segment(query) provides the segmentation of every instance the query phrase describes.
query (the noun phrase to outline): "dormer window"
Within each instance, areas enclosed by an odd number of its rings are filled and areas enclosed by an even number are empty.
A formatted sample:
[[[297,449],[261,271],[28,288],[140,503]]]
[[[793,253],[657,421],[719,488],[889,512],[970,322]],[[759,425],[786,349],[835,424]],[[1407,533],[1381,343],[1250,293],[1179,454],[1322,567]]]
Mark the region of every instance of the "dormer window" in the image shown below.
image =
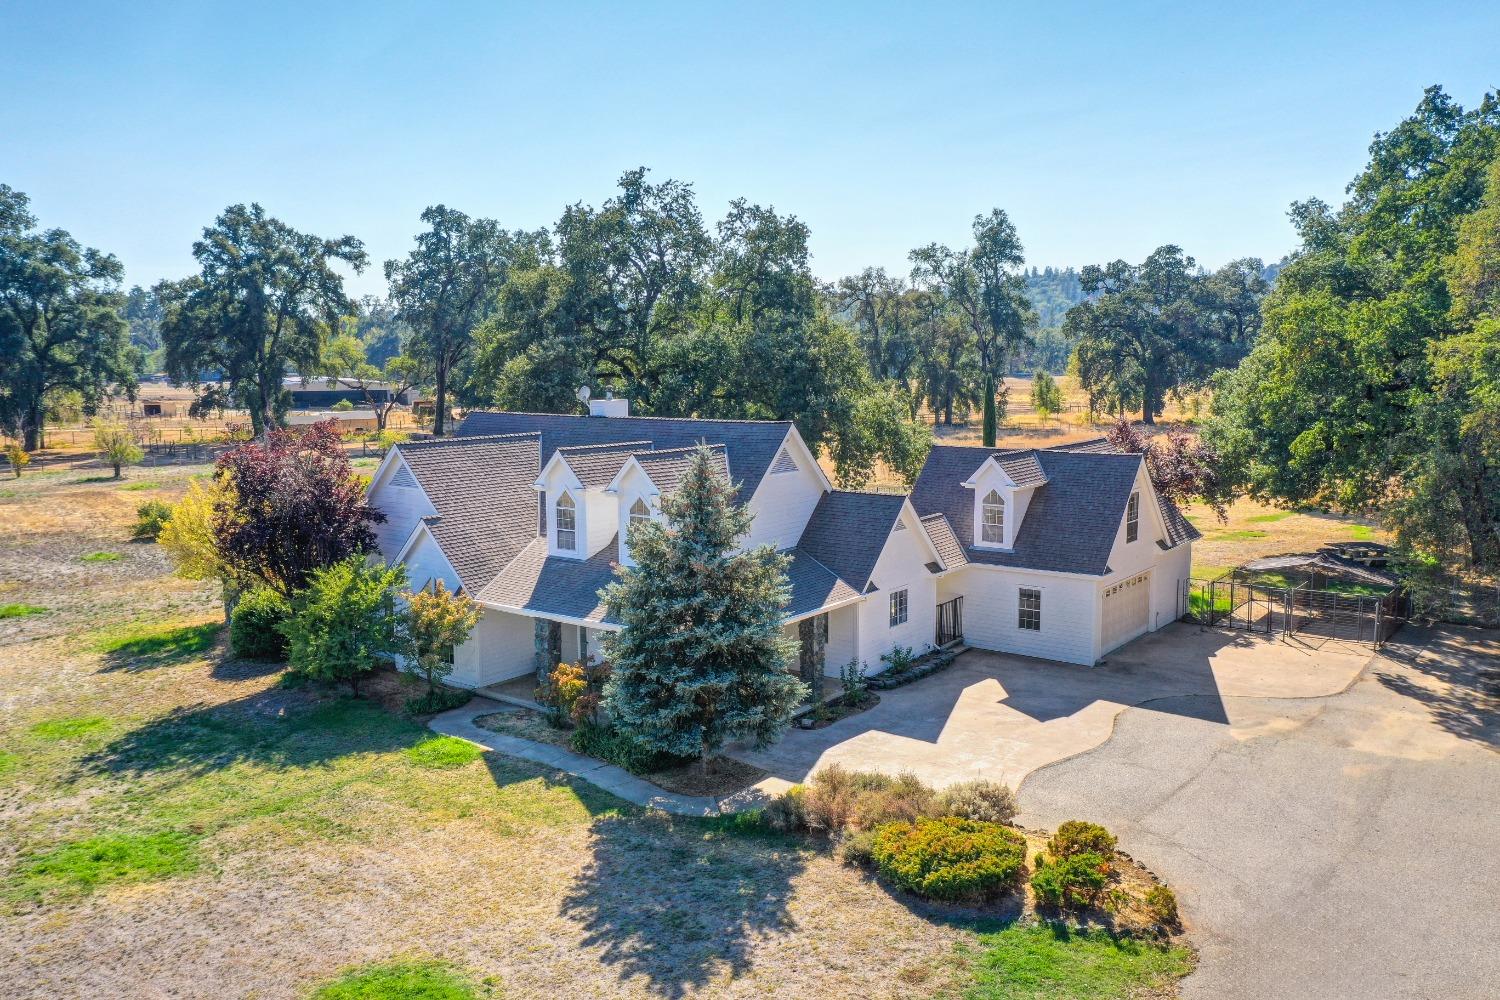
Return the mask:
[[[1139,492],[1133,492],[1129,497],[1125,521],[1127,543],[1135,542],[1138,538],[1140,497]]]
[[[556,500],[556,546],[561,551],[576,551],[576,505],[571,496],[565,492]]]
[[[627,531],[630,526],[651,521],[651,511],[643,498],[637,498],[630,508],[628,520]]]
[[[998,491],[992,490],[983,498],[982,509],[981,541],[988,544],[1004,544],[1004,526],[1005,504]]]

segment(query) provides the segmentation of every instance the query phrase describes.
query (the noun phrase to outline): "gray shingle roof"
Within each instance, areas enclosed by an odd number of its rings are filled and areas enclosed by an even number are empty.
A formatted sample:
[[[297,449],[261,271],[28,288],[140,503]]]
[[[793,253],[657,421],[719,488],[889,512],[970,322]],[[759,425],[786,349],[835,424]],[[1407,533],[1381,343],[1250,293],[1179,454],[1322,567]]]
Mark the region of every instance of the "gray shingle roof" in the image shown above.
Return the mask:
[[[1044,484],[1048,480],[1033,451],[1018,454],[995,454],[996,464],[1020,487],[1027,487]]]
[[[614,579],[613,566],[618,540],[617,536],[587,560],[549,556],[546,538],[535,538],[477,595],[480,600],[518,608],[543,616],[558,616],[589,621],[603,622],[607,620],[605,604],[598,592]]]
[[[608,484],[620,470],[633,452],[649,450],[652,444],[649,440],[573,446],[557,449],[584,487],[600,487]]]
[[[792,558],[786,573],[791,586],[791,597],[785,613],[787,617],[803,617],[831,604],[837,604],[858,598],[859,593],[804,550],[792,549],[784,553]]]
[[[1167,537],[1167,544],[1164,548],[1173,548],[1185,541],[1195,540],[1202,537],[1201,533],[1182,513],[1175,503],[1165,497],[1159,496],[1158,500],[1161,510]]]
[[[1109,572],[1108,559],[1142,460],[1139,455],[1051,450],[1035,452],[1035,457],[1048,482],[1035,488],[1012,551],[1004,552],[976,548],[967,542],[974,537],[972,491],[961,486],[994,452],[981,447],[933,446],[910,496],[914,507],[924,519],[932,514],[944,514],[970,562],[1101,576]]]
[[[468,414],[456,433],[461,437],[535,431],[541,433],[541,462],[545,465],[557,447],[648,439],[657,450],[694,446],[699,443],[724,445],[731,479],[739,485],[742,499],[748,499],[755,491],[792,426],[791,421],[747,421],[652,417],[591,417],[499,411],[475,411]]]
[[[945,514],[938,513],[922,517],[921,522],[944,564],[949,569],[964,565],[968,562],[963,546],[958,540]]]
[[[810,555],[860,594],[865,591],[876,562],[906,501],[904,495],[832,491],[821,498],[806,526],[797,547]]]
[[[426,524],[457,574],[464,589],[473,594],[505,566],[537,535],[538,501],[533,485],[538,471],[539,435],[528,434],[442,439],[395,446],[438,512]]]
[[[692,458],[697,450],[697,446],[682,448],[666,449],[643,453],[638,453],[634,456],[654,486],[664,494],[674,492],[686,474]],[[724,445],[716,444],[709,448],[717,459],[720,470],[729,475]]]
[[[1048,449],[1054,451],[1064,451],[1078,453],[1119,454],[1119,450],[1110,443],[1106,436],[1068,444],[1058,445]]]

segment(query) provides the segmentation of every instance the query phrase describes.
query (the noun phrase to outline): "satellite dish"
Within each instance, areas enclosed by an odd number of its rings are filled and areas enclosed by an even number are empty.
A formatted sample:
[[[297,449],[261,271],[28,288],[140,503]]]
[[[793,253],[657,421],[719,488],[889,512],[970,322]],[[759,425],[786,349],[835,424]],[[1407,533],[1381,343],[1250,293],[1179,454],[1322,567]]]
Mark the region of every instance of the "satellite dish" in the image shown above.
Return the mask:
[[[576,398],[581,402],[587,402],[592,394],[589,386],[583,385],[576,390]]]

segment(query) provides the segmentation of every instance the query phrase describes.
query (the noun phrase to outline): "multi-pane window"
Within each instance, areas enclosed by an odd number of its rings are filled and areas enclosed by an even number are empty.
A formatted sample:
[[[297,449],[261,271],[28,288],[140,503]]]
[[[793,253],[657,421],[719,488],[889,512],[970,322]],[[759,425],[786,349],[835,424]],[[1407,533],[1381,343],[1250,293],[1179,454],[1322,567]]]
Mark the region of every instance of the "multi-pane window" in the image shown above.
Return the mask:
[[[556,544],[558,549],[564,551],[576,551],[576,513],[575,502],[568,493],[563,493],[556,502]]]
[[[891,592],[889,600],[889,622],[891,628],[907,623],[909,615],[909,597],[908,590],[902,589]]]
[[[1126,539],[1127,543],[1136,541],[1138,537],[1139,525],[1139,499],[1141,495],[1137,492],[1133,492],[1128,500],[1125,524],[1126,528]]]
[[[982,541],[987,543],[1002,544],[1004,539],[1004,502],[996,490],[991,490],[982,501]]]
[[[1039,631],[1041,626],[1041,593],[1039,589],[1025,588],[1020,588],[1019,592],[1018,615],[1018,628],[1028,630]]]
[[[638,523],[650,522],[651,518],[650,510],[643,498],[637,498],[630,508],[629,513],[629,525],[633,526]]]

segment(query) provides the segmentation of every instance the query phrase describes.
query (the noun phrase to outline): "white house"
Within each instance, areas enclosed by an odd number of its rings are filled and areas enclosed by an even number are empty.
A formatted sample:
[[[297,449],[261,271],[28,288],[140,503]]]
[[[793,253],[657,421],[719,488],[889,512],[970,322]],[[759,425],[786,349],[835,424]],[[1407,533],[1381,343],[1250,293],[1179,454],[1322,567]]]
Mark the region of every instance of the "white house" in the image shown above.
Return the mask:
[[[631,564],[624,528],[633,520],[661,518],[660,499],[677,487],[695,448],[708,446],[753,516],[745,546],[769,543],[790,556],[791,595],[784,626],[802,641],[801,673],[810,678],[859,659],[872,672],[885,668],[880,657],[899,645],[921,651],[953,642],[1089,665],[1122,643],[1174,620],[1196,530],[1153,490],[1140,456],[1115,453],[1101,440],[1059,449],[1012,451],[935,446],[910,496],[835,490],[792,423],[632,417],[624,400],[593,400],[590,417],[486,411],[471,413],[454,438],[392,447],[371,481],[370,501],[388,517],[377,533],[382,556],[405,565],[415,587],[439,580],[474,597],[484,611],[472,638],[455,652],[454,683],[477,688],[546,669],[560,660],[600,653],[600,633],[616,629],[599,595],[619,564]]]

